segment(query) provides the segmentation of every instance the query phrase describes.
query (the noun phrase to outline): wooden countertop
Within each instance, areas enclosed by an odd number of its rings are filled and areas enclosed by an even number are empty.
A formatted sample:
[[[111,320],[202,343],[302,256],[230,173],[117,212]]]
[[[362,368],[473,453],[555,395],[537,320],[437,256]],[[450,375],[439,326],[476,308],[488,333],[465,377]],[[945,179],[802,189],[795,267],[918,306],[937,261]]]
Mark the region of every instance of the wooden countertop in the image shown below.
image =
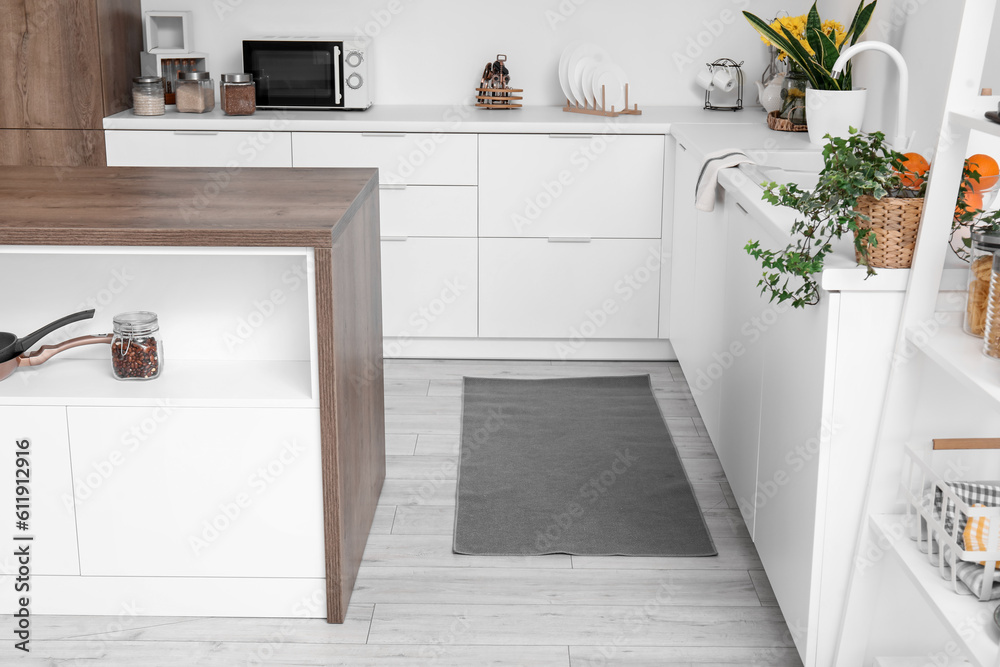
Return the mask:
[[[203,246],[329,247],[341,231],[338,227],[377,186],[377,169],[308,169],[266,168],[230,171],[225,168],[147,168],[125,167],[97,168],[0,167],[0,245]]]

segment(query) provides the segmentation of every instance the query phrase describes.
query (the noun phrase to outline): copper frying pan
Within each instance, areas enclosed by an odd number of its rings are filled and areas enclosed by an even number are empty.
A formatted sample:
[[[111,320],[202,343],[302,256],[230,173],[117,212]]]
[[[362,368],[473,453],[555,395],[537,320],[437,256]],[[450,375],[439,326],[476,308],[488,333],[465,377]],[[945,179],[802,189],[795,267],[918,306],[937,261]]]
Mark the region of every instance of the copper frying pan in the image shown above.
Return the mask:
[[[106,335],[97,335],[83,336],[68,340],[58,344],[43,346],[32,352],[22,354],[10,360],[0,363],[0,381],[5,380],[20,367],[37,366],[59,353],[69,349],[85,345],[96,344],[110,344],[113,337],[110,333]]]

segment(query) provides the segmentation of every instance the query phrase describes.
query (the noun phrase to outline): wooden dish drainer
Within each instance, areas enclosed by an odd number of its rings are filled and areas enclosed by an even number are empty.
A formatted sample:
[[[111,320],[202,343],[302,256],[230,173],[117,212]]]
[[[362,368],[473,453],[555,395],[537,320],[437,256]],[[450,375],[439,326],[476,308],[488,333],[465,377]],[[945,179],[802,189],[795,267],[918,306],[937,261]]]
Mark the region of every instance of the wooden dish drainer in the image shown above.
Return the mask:
[[[620,115],[642,115],[642,111],[638,109],[637,103],[630,110],[629,105],[629,85],[625,83],[625,105],[623,109],[616,111],[613,104],[609,111],[606,107],[606,91],[605,86],[601,86],[601,99],[599,107],[596,102],[591,108],[587,102],[582,106],[567,99],[563,111],[568,112],[609,117],[616,117]]]

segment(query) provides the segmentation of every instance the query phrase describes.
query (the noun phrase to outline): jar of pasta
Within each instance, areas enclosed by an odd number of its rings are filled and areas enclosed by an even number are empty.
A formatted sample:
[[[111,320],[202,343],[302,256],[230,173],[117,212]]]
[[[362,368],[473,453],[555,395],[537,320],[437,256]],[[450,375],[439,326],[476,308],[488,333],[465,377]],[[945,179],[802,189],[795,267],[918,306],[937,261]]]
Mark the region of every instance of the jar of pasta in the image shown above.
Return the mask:
[[[977,232],[972,235],[971,258],[968,285],[968,299],[963,328],[966,333],[979,337],[983,337],[985,332],[987,317],[987,307],[990,291],[990,282],[993,271],[993,254],[1000,249],[1000,236]]]
[[[988,298],[983,351],[987,356],[1000,359],[1000,253],[993,255],[989,296]]]

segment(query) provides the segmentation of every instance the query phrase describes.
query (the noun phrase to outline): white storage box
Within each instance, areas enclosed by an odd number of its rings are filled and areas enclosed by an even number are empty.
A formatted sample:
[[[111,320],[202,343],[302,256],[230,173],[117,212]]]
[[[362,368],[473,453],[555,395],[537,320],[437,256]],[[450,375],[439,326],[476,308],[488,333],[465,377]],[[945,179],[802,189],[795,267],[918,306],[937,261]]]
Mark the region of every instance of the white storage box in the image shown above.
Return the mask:
[[[191,35],[192,11],[145,11],[144,16],[144,51],[151,53],[187,53],[192,51],[193,45]]]

